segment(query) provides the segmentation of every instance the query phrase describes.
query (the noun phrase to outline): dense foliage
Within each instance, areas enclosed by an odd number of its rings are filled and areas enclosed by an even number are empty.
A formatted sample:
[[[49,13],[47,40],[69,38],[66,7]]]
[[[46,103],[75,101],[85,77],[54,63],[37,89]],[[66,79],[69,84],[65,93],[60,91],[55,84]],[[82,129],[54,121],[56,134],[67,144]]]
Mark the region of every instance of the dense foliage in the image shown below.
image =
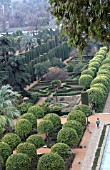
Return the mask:
[[[36,119],[41,118],[44,116],[44,112],[42,108],[40,106],[34,105],[36,106],[31,106],[28,110],[28,112],[34,114],[36,118]]]
[[[64,143],[58,143],[54,144],[51,148],[51,152],[56,153],[61,156],[64,160],[68,157],[68,154],[70,149],[68,145]]]
[[[107,19],[109,16],[109,1],[85,1],[81,1],[74,0],[74,2],[69,0],[61,1],[63,0],[54,0],[52,1],[50,0],[50,10],[53,15],[57,18],[58,24],[61,24],[61,29],[65,35],[67,35],[69,39],[69,43],[71,46],[75,46],[82,50],[87,46],[87,40],[88,38],[100,40],[102,42],[110,42],[109,38],[110,34],[109,28],[110,24],[109,20]]]
[[[79,105],[75,106],[74,110],[80,110],[84,113],[86,114],[87,112],[90,116],[92,113],[92,112],[90,108],[86,105],[82,104],[83,105]]]
[[[67,128],[65,127],[75,129],[78,135],[78,136],[83,134],[83,131],[81,123],[75,120],[69,120],[71,121],[67,121],[67,122],[63,124],[63,128]]]
[[[18,121],[15,126],[15,133],[21,137],[22,138],[27,137],[32,130],[32,124],[26,119],[22,119],[18,120]]]
[[[46,133],[44,134],[50,134],[48,133],[52,132],[53,128],[54,128],[53,123],[49,120],[45,120],[41,121],[38,125],[37,129],[39,133],[44,133],[42,134]]]
[[[26,119],[32,124],[32,128],[37,128],[37,121],[35,116],[31,113],[27,113],[23,114],[20,118],[21,119]]]
[[[61,120],[59,116],[57,114],[53,113],[48,113],[50,114],[45,115],[43,119],[45,120],[49,120],[52,121],[53,125],[56,126],[61,124]]]
[[[37,169],[40,170],[44,170],[42,169],[47,170],[53,170],[51,169],[60,170],[64,170],[65,169],[64,162],[63,158],[61,157],[57,154],[52,153],[48,153],[44,155],[39,159]]]
[[[68,127],[67,129],[67,127],[62,129],[58,132],[57,138],[57,142],[64,143],[70,146],[78,142],[78,136],[76,130],[73,129]]]
[[[7,158],[12,154],[12,151],[10,147],[7,143],[1,142],[0,143],[0,156],[2,156],[4,162],[6,162]]]
[[[2,138],[2,142],[4,142],[8,144],[12,150],[12,152],[15,148],[16,150],[16,148],[21,141],[20,137],[17,135],[13,133],[9,133],[7,134]]]
[[[26,154],[29,158],[33,158],[36,154],[36,149],[34,145],[34,144],[26,142],[22,143],[20,143],[17,147],[16,152],[18,153],[22,153]]]
[[[29,143],[31,143],[35,145],[36,149],[37,149],[43,146],[44,144],[44,139],[40,136],[36,134],[29,136],[26,141]]]
[[[22,153],[17,153],[19,154],[12,154],[12,155],[8,157],[6,164],[6,170],[17,170],[15,169],[19,170],[23,169],[24,170],[30,170],[31,164],[30,160],[27,155]]]
[[[86,117],[85,113],[81,112],[83,111],[78,110],[75,110],[71,111],[68,115],[67,120],[74,120],[78,121],[83,125],[87,124],[86,123]]]

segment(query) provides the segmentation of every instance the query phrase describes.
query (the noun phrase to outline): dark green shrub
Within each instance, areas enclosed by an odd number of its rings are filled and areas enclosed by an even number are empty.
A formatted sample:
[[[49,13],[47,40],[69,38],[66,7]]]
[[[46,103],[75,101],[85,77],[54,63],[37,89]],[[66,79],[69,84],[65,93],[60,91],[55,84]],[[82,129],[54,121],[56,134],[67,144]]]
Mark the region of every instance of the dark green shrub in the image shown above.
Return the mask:
[[[93,77],[89,75],[81,75],[81,77],[79,79],[79,83],[80,85],[86,87],[84,88],[89,88],[90,85],[93,79]]]
[[[50,114],[45,115],[43,119],[45,120],[49,120],[54,124],[52,125],[56,126],[61,124],[61,120],[59,116],[57,114],[53,113],[48,113]]]
[[[78,142],[78,135],[76,131],[77,130],[75,130],[71,128],[66,128],[68,127],[61,129],[58,133],[57,138],[57,142],[64,143],[65,143],[70,146]]]
[[[80,110],[84,113],[86,114],[87,112],[90,116],[92,113],[91,109],[86,105],[84,104],[80,105],[75,106],[74,110]]]
[[[38,128],[37,129],[39,133],[47,134],[47,135],[51,132],[52,132],[54,127],[52,122],[48,120],[44,120],[42,121],[38,124]]]
[[[3,133],[3,129],[0,125],[0,140],[2,137]]]
[[[67,71],[69,72],[73,72],[74,68],[74,65],[71,63],[69,63],[66,67]]]
[[[12,154],[12,155],[8,157],[6,164],[6,170],[30,170],[31,166],[31,164],[30,160],[27,155],[22,153],[17,153],[19,154]]]
[[[89,104],[88,97],[88,93],[86,91],[82,91],[81,94],[81,98],[82,104],[84,104],[88,106]]]
[[[29,136],[26,141],[29,143],[31,143],[35,145],[36,149],[41,147],[44,146],[44,139],[40,136],[36,134]]]
[[[21,103],[18,107],[19,112],[20,110],[21,115],[27,112],[28,110],[32,105],[32,104],[28,102],[25,102]]]
[[[3,170],[4,170],[4,162],[2,157],[0,155],[0,169]]]
[[[86,118],[85,113],[81,112],[83,111],[78,110],[75,110],[71,111],[68,115],[67,120],[74,120],[78,121],[83,125],[87,124],[86,123]]]
[[[48,153],[44,155],[39,159],[38,163],[37,170],[64,170],[65,168],[64,161],[62,157],[61,157],[57,154],[52,153]]]
[[[95,105],[95,109],[97,113],[100,112],[102,112],[105,102],[106,96],[105,98],[104,94],[101,89],[94,87],[93,87],[88,90],[87,91],[87,92],[89,96],[89,101],[90,103],[94,103]]]
[[[7,159],[12,153],[12,151],[10,147],[7,143],[1,142],[0,143],[0,155],[3,159],[4,163],[5,163]]]
[[[2,142],[4,142],[8,144],[12,150],[12,152],[15,148],[16,150],[16,148],[21,141],[20,137],[17,135],[13,133],[9,133],[7,134],[2,138]]]
[[[50,103],[48,102],[43,102],[40,106],[44,111],[44,115],[50,112],[50,108],[49,107]],[[48,99],[47,98],[47,100],[48,100]]]
[[[17,147],[16,152],[18,153],[22,153],[26,154],[29,158],[31,158],[35,157],[36,153],[36,149],[34,145],[34,144],[26,142],[24,143],[20,143]]]
[[[32,124],[32,128],[37,128],[37,121],[35,116],[31,113],[27,113],[23,114],[20,118],[21,119],[26,119]]]
[[[68,154],[70,149],[68,145],[64,143],[58,143],[54,144],[51,148],[51,152],[53,153],[56,153],[61,156],[64,160],[69,156]]]
[[[18,120],[18,121],[15,126],[15,133],[21,137],[22,138],[27,137],[32,130],[32,124],[26,119],[22,119]]]
[[[55,105],[51,107],[50,108],[50,112],[58,114],[62,113],[61,112],[61,106],[57,104],[58,105]]]
[[[44,112],[42,108],[39,106],[36,105],[31,107],[28,109],[28,112],[34,114],[36,118],[37,119],[42,118],[44,116]]]
[[[75,129],[78,135],[78,136],[83,134],[82,124],[79,122],[75,120],[69,120],[71,121],[67,121],[67,122],[63,124],[63,128],[67,128],[65,127],[70,128],[71,128]]]

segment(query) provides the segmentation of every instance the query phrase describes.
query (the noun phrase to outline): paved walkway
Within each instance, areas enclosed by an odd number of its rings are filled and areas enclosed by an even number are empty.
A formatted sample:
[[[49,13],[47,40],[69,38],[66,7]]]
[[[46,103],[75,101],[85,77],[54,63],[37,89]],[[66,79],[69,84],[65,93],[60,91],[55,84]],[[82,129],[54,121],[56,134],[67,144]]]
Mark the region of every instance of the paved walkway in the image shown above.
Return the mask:
[[[110,90],[109,92],[106,103],[104,108],[103,113],[110,113]]]

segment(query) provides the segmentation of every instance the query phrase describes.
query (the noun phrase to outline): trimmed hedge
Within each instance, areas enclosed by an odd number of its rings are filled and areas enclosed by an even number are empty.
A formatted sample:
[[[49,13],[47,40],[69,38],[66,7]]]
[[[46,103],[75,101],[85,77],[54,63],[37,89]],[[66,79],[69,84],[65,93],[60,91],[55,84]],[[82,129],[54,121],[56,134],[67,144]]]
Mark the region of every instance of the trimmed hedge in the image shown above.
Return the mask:
[[[44,112],[42,108],[39,106],[36,105],[31,107],[28,109],[28,112],[34,114],[36,118],[37,119],[42,118],[44,116]]]
[[[13,133],[9,133],[7,134],[2,138],[2,142],[4,142],[8,144],[12,150],[12,152],[15,148],[16,150],[16,148],[21,141],[20,137],[17,135]]]
[[[55,144],[51,147],[51,151],[52,153],[56,153],[61,156],[65,161],[66,157],[67,159],[69,155],[68,154],[70,149],[68,145],[64,143],[57,143]]]
[[[19,119],[15,126],[15,133],[21,137],[22,138],[27,137],[29,135],[32,130],[32,124],[26,119]]]
[[[103,109],[105,102],[106,96],[104,96],[104,94],[102,90],[98,88],[94,87],[93,87],[88,90],[87,91],[89,97],[89,101],[90,103],[94,103],[96,112],[98,112],[98,113],[103,111]]]
[[[12,153],[12,151],[10,147],[7,143],[3,142],[0,142],[0,155],[3,159],[4,163],[5,163],[7,159]]]
[[[92,113],[91,109],[86,105],[84,104],[80,105],[75,106],[74,110],[80,110],[84,113],[86,114],[87,112],[90,116]]]
[[[29,136],[26,140],[26,142],[34,144],[36,148],[37,149],[43,146],[44,146],[44,139],[40,136],[36,134]]]
[[[44,120],[49,120],[54,124],[52,125],[57,126],[61,124],[61,120],[59,116],[57,114],[53,113],[48,113],[50,114],[45,115],[43,119]]]
[[[41,157],[40,158],[38,162],[37,169],[38,170],[64,170],[65,168],[65,166],[63,158],[57,154],[53,153],[47,153],[45,154]]]
[[[19,154],[12,154],[12,155],[8,157],[6,164],[6,170],[30,170],[31,166],[31,164],[30,160],[27,155],[22,153],[17,153]]]
[[[86,123],[86,118],[85,113],[81,112],[83,111],[78,110],[75,110],[71,111],[68,115],[67,120],[74,120],[78,121],[83,125],[87,124]]]
[[[39,133],[42,133],[45,134],[43,133],[48,134],[53,131],[54,126],[52,122],[49,120],[45,120],[41,121],[38,125],[38,128],[37,129]]]
[[[37,121],[35,116],[31,113],[27,113],[23,114],[20,118],[21,119],[26,119],[32,124],[32,128],[37,128]]]
[[[22,143],[20,143],[17,147],[16,152],[18,153],[22,153],[26,154],[29,158],[31,158],[35,157],[36,153],[36,149],[34,144],[26,142]]]
[[[64,143],[65,143],[70,146],[78,142],[78,135],[76,131],[77,130],[75,130],[71,128],[66,128],[68,127],[61,129],[58,133],[57,138],[57,142]]]
[[[86,87],[84,88],[89,88],[91,83],[93,79],[93,77],[89,75],[81,75],[79,79],[79,83],[80,85]]]
[[[82,124],[79,122],[75,120],[69,120],[71,121],[66,121],[68,122],[64,123],[62,128],[67,128],[65,127],[75,129],[78,135],[78,136],[83,134]]]

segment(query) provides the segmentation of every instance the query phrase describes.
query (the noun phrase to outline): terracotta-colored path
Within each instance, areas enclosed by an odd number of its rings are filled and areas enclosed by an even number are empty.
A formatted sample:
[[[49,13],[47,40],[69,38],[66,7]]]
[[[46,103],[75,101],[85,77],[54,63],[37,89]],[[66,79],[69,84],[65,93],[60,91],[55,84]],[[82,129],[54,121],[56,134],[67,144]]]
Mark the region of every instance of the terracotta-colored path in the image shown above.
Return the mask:
[[[92,158],[87,155],[89,155],[89,151],[90,152],[94,152],[94,155],[97,148],[96,144],[96,142],[98,146],[98,142],[100,138],[100,137],[99,131],[101,134],[102,128],[102,126],[107,123],[110,123],[110,114],[102,114],[98,113],[100,114],[96,114],[89,117],[90,124],[88,129],[85,131],[84,135],[80,144],[83,148],[79,148],[77,149],[73,148],[71,149],[73,153],[76,153],[76,155],[72,165],[71,170],[88,170],[90,169],[86,169],[86,164],[91,161],[93,164],[94,157],[92,157]],[[43,153],[47,153],[51,151],[49,148],[40,148],[38,151],[38,152]],[[97,117],[99,118],[101,122],[100,129],[97,129],[96,125],[96,121]],[[67,118],[61,118],[61,123],[64,124],[67,120]],[[41,119],[39,119],[38,122],[38,123],[43,120]],[[91,148],[91,141],[93,146]],[[97,135],[98,133],[99,135]],[[90,154],[91,157],[91,153]],[[92,164],[91,165],[92,167]]]
[[[90,162],[88,156],[88,155],[91,156],[91,153],[90,154],[86,152],[90,151],[89,152],[93,152],[95,147],[94,144],[95,146],[97,142],[98,143],[100,135],[97,139],[98,134],[93,140],[93,136],[95,132],[99,130],[100,131],[102,125],[103,127],[103,124],[110,123],[110,114],[97,114],[93,115],[89,117],[89,121],[91,122],[89,126],[89,132],[88,129],[86,130],[80,145],[84,148],[78,149],[72,149],[72,152],[75,153],[76,153],[75,159],[74,159],[71,170],[90,170],[85,167],[85,169],[83,164],[85,160],[88,161],[85,163],[91,165],[89,164]],[[95,124],[97,117],[99,118],[101,122],[100,129],[97,129],[96,126],[96,122]],[[90,149],[89,146],[90,148],[90,143],[92,141],[93,145]],[[94,156],[92,159],[93,162],[94,158]],[[80,165],[79,163],[80,161]],[[83,165],[83,168],[82,166]]]

